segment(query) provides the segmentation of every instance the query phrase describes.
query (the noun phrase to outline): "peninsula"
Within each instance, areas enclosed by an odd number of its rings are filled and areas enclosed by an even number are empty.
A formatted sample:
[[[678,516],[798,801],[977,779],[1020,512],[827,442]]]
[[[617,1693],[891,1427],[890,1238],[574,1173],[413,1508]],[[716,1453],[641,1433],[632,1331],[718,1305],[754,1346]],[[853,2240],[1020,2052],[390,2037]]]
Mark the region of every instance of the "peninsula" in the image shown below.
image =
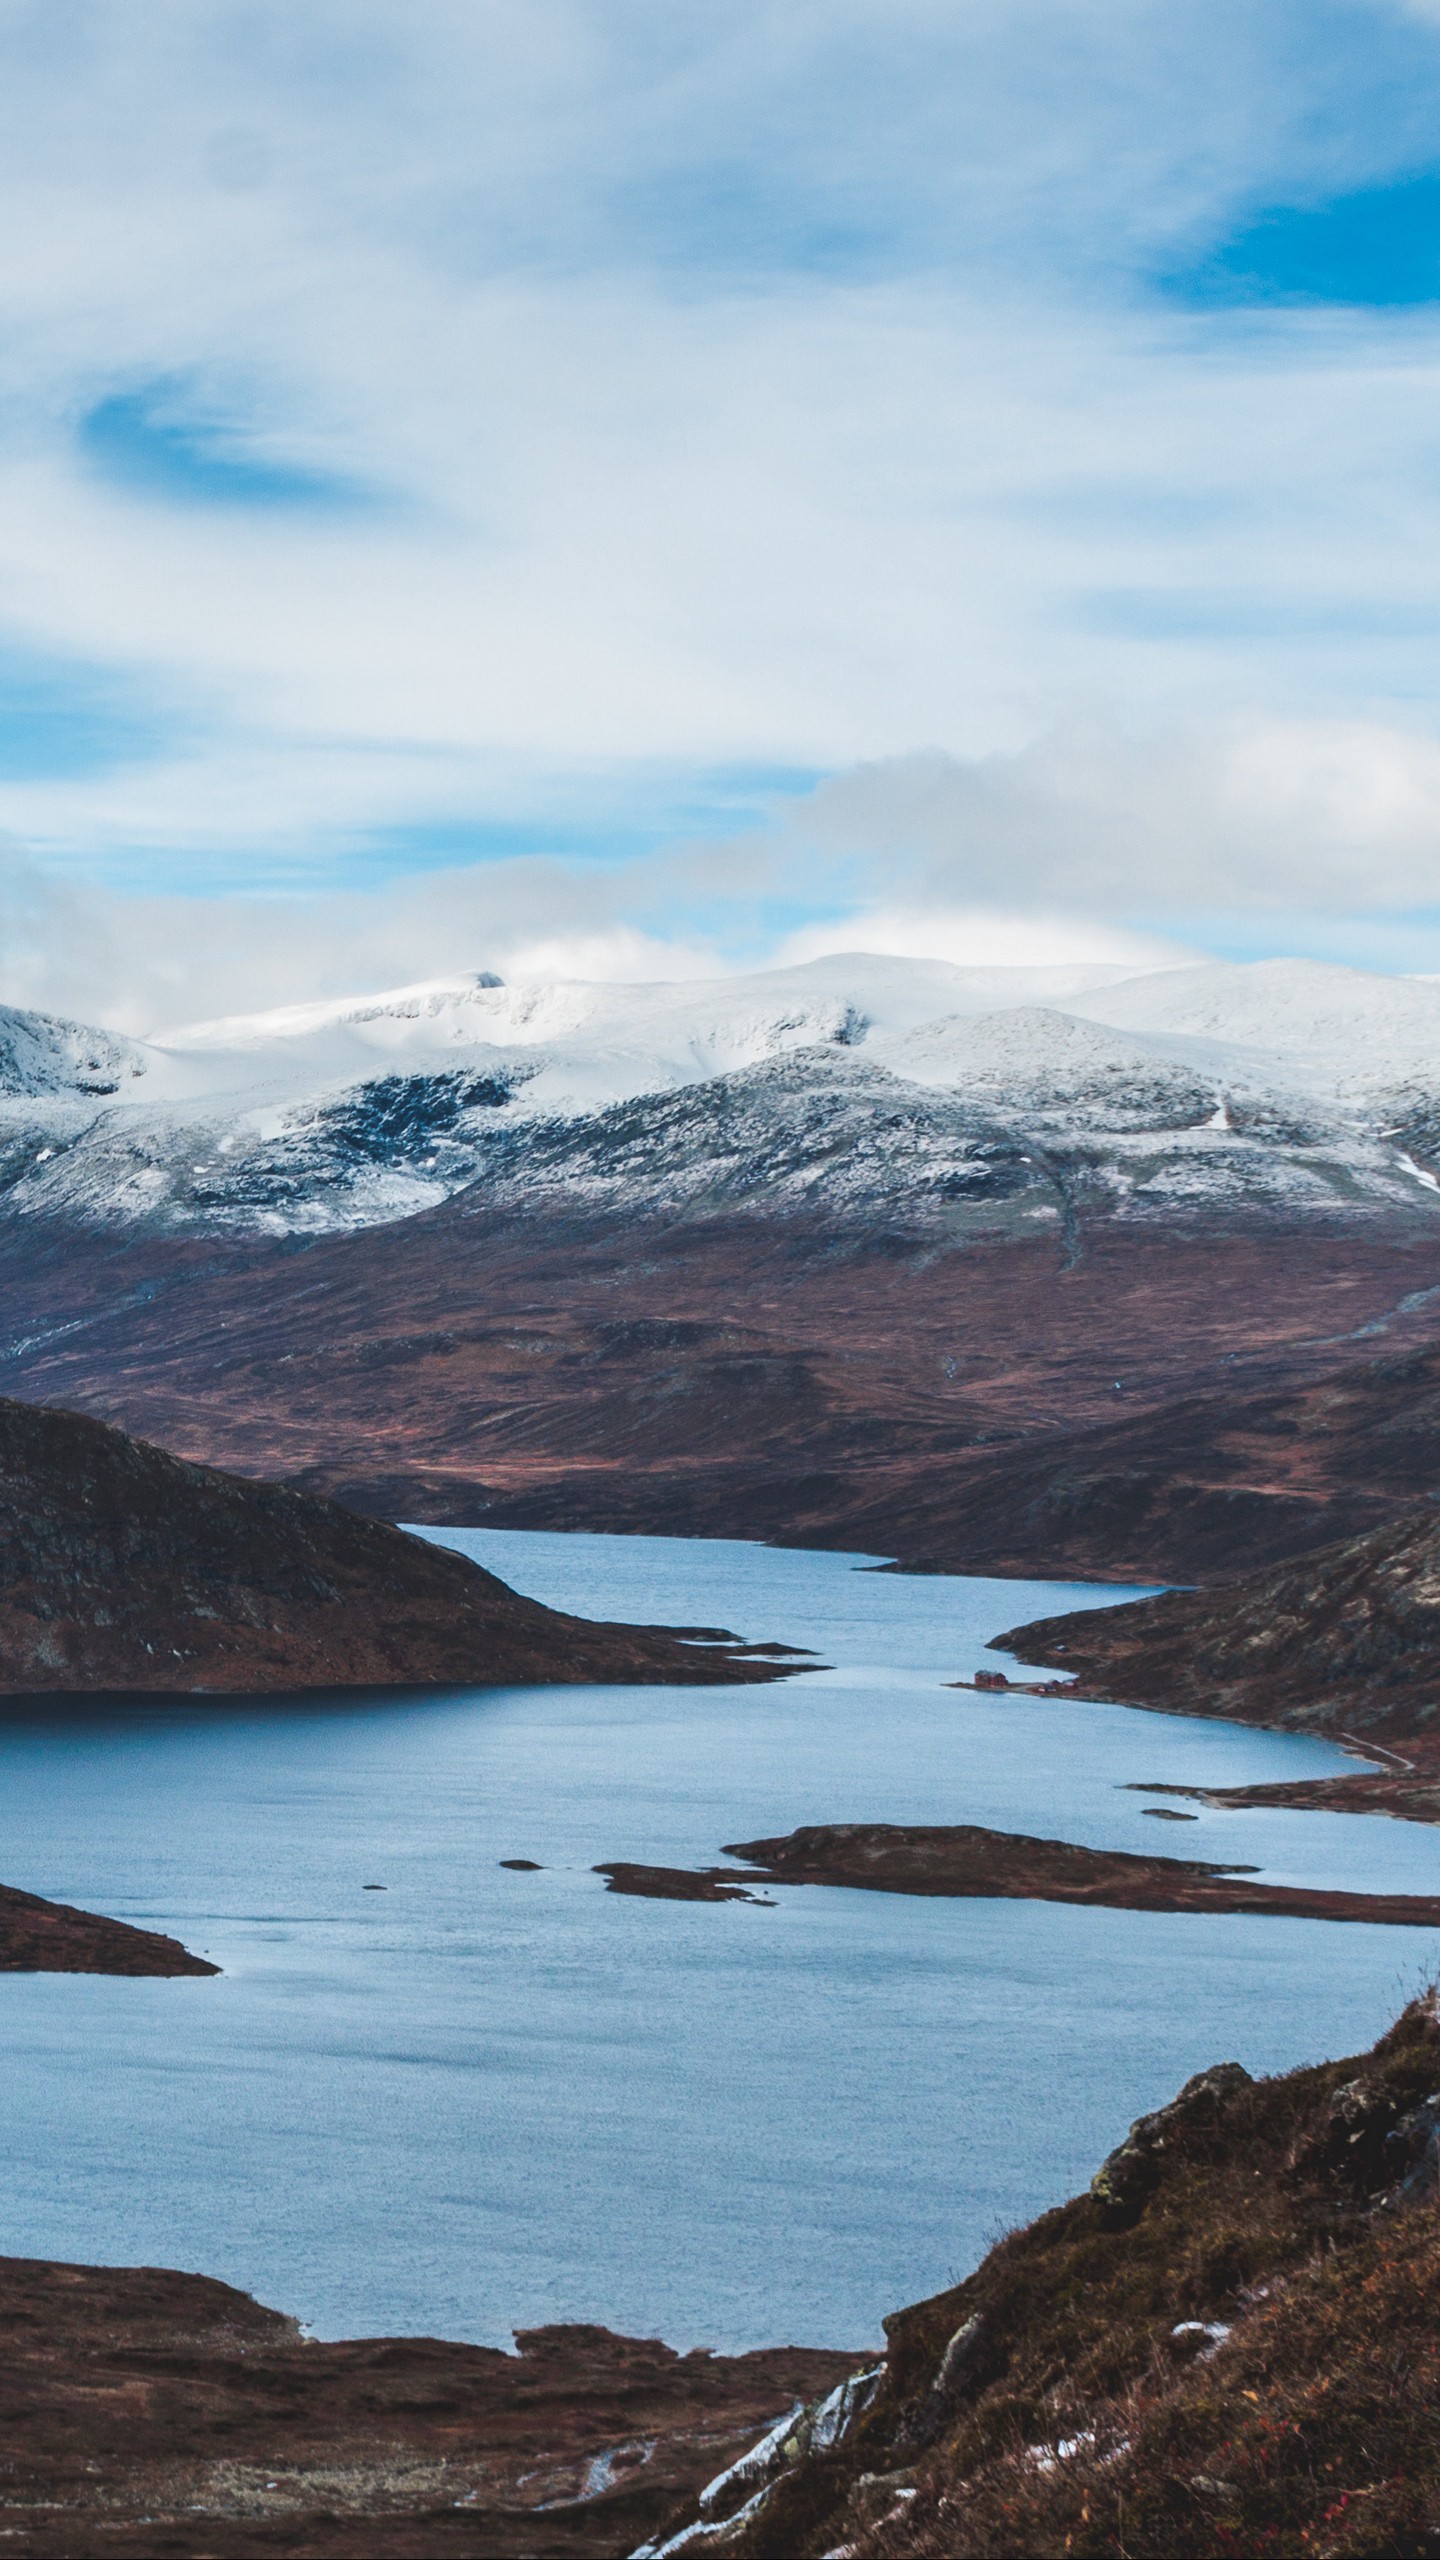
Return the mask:
[[[1440,1819],[1440,1509],[1429,1505],[1372,1531],[1210,1589],[1169,1591],[1154,1598],[1027,1623],[992,1640],[1022,1661],[1063,1670],[1085,1695],[1184,1715],[1212,1717],[1326,1736],[1382,1765],[1351,1775],[1222,1789],[1144,1787],[1146,1793],[1188,1794],[1216,1804],[1387,1813],[1425,1822]]]
[[[88,1417],[0,1399],[0,1693],[201,1692],[580,1683],[707,1683],[779,1679],[790,1666],[766,1648],[750,1649],[722,1631],[587,1622],[527,1599],[465,1557],[311,1495],[186,1462]]]
[[[40,1897],[13,1887],[0,1886],[0,1972],[42,1972],[89,1973],[131,1977],[215,1976],[221,1968],[194,1955],[172,1937]]]

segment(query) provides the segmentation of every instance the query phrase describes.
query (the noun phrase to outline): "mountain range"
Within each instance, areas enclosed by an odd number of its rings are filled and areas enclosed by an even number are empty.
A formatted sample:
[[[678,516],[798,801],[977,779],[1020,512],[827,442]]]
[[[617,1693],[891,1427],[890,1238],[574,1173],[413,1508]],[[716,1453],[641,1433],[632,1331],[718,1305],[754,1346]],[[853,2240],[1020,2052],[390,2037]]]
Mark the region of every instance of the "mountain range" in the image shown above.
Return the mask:
[[[672,985],[501,984],[487,971],[401,990],[168,1029],[144,1040],[15,1010],[0,1015],[0,1391],[98,1415],[194,1460],[289,1481],[387,1518],[744,1535],[865,1549],[930,1568],[1199,1581],[1370,1528],[1437,1491],[1431,1420],[1440,1404],[1440,984],[1299,962],[1015,971],[851,954],[787,970]]]
[[[1440,985],[1300,962],[1176,967],[1130,975],[1116,968],[982,969],[857,955],[759,975],[676,985],[502,984],[487,972],[376,995],[178,1027],[141,1041],[15,1009],[0,1013],[0,1183],[7,1216],[53,1215],[146,1233],[307,1235],[388,1223],[465,1192],[499,1208],[556,1204],[680,1216],[815,1210],[848,1227],[892,1218],[905,1229],[957,1238],[1100,1217],[1126,1222],[1201,1216],[1426,1217],[1440,1200]]]

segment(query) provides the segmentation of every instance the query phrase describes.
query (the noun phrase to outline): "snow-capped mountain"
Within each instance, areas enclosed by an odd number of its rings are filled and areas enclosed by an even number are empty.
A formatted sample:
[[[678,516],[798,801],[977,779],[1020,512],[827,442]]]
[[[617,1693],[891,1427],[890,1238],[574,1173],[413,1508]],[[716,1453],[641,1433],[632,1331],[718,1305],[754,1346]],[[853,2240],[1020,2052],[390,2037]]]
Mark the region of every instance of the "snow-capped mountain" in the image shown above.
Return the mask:
[[[476,1207],[552,1206],[697,1215],[809,1210],[836,1219],[966,1234],[1070,1224],[1079,1214],[1133,1220],[1224,1212],[1316,1217],[1436,1214],[1440,1204],[1440,985],[1300,962],[1165,968],[962,969],[939,963],[849,954],[789,970],[677,985],[504,984],[488,973],[173,1029],[139,1043],[44,1016],[0,1009],[0,1194],[8,1213],[169,1232],[313,1233],[396,1220],[463,1192]]]

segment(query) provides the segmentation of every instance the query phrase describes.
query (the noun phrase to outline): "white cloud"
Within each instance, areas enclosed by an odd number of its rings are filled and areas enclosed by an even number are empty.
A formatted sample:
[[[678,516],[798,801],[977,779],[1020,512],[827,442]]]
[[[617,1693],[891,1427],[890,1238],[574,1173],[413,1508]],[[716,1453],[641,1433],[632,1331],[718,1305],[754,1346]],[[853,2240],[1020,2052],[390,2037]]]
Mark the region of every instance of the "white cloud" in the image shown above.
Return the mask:
[[[806,927],[785,939],[773,955],[777,966],[801,963],[832,954],[858,951],[939,960],[963,967],[1042,967],[1077,963],[1114,964],[1142,969],[1178,964],[1195,956],[1184,947],[1158,936],[1100,924],[1076,915],[1012,912],[995,909],[877,908],[861,910],[836,922]]]
[[[1440,905],[1440,742],[1377,722],[1237,719],[1129,734],[1093,722],[1062,729],[1017,753],[966,762],[934,753],[860,767],[828,781],[787,819],[796,833],[855,861],[903,866],[922,902],[934,906],[985,904],[1098,917],[1187,915],[1201,909],[1355,912]]]
[[[733,840],[676,846],[607,865],[533,856],[427,873],[369,888],[296,896],[135,897],[59,880],[16,852],[0,861],[0,997],[136,1029],[492,967],[508,977],[679,978],[861,949],[993,965],[1099,961],[1155,967],[1195,944],[1356,956],[1388,968],[1432,965],[1437,941],[1403,922],[1406,913],[1440,904],[1440,744],[1379,724],[1245,720],[1136,734],[1079,724],[1013,754],[966,761],[934,754],[852,768]]]
[[[501,937],[495,946],[501,974],[509,981],[568,979],[633,984],[713,978],[723,973],[723,963],[716,949],[682,938],[666,939],[623,924],[589,933],[553,934],[510,942]]]
[[[859,0],[709,11],[646,0],[433,1],[318,0],[297,14],[257,0],[138,0],[124,11],[0,0],[0,614],[17,641],[127,669],[191,711],[169,753],[84,778],[0,780],[0,820],[56,863],[194,851],[197,883],[256,850],[338,872],[365,830],[552,805],[557,780],[754,760],[816,768],[901,756],[925,741],[960,757],[1018,749],[1080,703],[1105,718],[1256,705],[1289,719],[1415,695],[1431,644],[1432,430],[1440,334],[1415,315],[1232,324],[1145,303],[1127,271],[1264,193],[1313,181],[1322,121],[1329,183],[1358,179],[1424,129],[1429,94],[1418,76],[1368,120],[1353,101],[1384,47],[1385,10],[1295,37],[1287,0]],[[384,502],[309,512],[173,503],[107,482],[75,441],[90,404],[158,377],[193,382],[258,461],[332,471]]]

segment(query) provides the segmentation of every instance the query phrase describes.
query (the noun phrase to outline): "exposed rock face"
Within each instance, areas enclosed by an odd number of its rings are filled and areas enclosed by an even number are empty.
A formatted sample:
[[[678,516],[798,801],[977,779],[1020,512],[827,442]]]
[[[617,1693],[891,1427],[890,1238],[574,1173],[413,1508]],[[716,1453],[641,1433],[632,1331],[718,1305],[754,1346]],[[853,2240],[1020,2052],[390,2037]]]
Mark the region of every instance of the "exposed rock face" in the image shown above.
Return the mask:
[[[1254,1869],[1126,1852],[1096,1850],[1067,1842],[965,1826],[834,1824],[802,1827],[788,1836],[726,1845],[726,1854],[750,1861],[746,1868],[687,1870],[620,1864],[599,1866],[614,1891],[668,1900],[754,1900],[753,1884],[837,1886],[925,1896],[1043,1900],[1137,1910],[1230,1912],[1440,1927],[1440,1897],[1365,1894],[1253,1882]]]
[[[554,1612],[518,1595],[472,1562],[325,1501],[188,1464],[84,1417],[0,1400],[0,1691],[259,1691],[295,1688],[609,1681],[686,1683],[782,1677],[778,1664],[723,1645],[682,1642],[663,1629],[596,1624]]]
[[[47,1098],[76,1102],[82,1097],[114,1097],[145,1072],[145,1057],[136,1044],[112,1033],[45,1014],[0,1005],[0,1096],[7,1100]]]
[[[993,1639],[1022,1659],[1063,1669],[1103,1695],[1167,1710],[1326,1733],[1435,1740],[1440,1712],[1440,1511],[1426,1509],[1310,1557],[1246,1577],[1214,1592],[1175,1592],[1109,1609],[1034,1622]]]
[[[752,2560],[1005,2560],[1020,2552],[1040,2560],[1186,2560],[1199,2553],[1429,2554],[1440,2544],[1440,2439],[1435,2426],[1440,2248],[1434,2209],[1440,2112],[1440,2033],[1432,1995],[1413,2005],[1371,2054],[1257,2083],[1236,2063],[1199,2073],[1170,2105],[1138,2120],[1085,2194],[1001,2241],[967,2280],[888,2319],[885,2364],[789,2421],[673,2516],[647,2550]]]
[[[0,1885],[0,1972],[98,1973],[127,1977],[214,1976],[221,1968],[193,1955],[172,1937]]]
[[[822,2350],[776,2349],[735,2357],[688,2354],[581,2325],[521,2331],[518,2354],[423,2338],[314,2343],[292,2321],[219,2282],[166,2270],[97,2268],[0,2258],[0,2335],[5,2367],[4,2515],[7,2549],[77,2560],[104,2553],[195,2555],[321,2554],[377,2560],[457,2553],[483,2560],[550,2560],[567,2552],[621,2560],[672,2507],[785,2413],[841,2381],[860,2359]]]
[[[1135,2220],[1162,2178],[1167,2152],[1193,2150],[1203,2130],[1223,2125],[1229,2102],[1239,2091],[1253,2085],[1251,2076],[1239,2063],[1224,2063],[1193,2076],[1171,2103],[1134,2121],[1124,2142],[1104,2160],[1091,2182],[1091,2193],[1114,2224],[1123,2225]]]

